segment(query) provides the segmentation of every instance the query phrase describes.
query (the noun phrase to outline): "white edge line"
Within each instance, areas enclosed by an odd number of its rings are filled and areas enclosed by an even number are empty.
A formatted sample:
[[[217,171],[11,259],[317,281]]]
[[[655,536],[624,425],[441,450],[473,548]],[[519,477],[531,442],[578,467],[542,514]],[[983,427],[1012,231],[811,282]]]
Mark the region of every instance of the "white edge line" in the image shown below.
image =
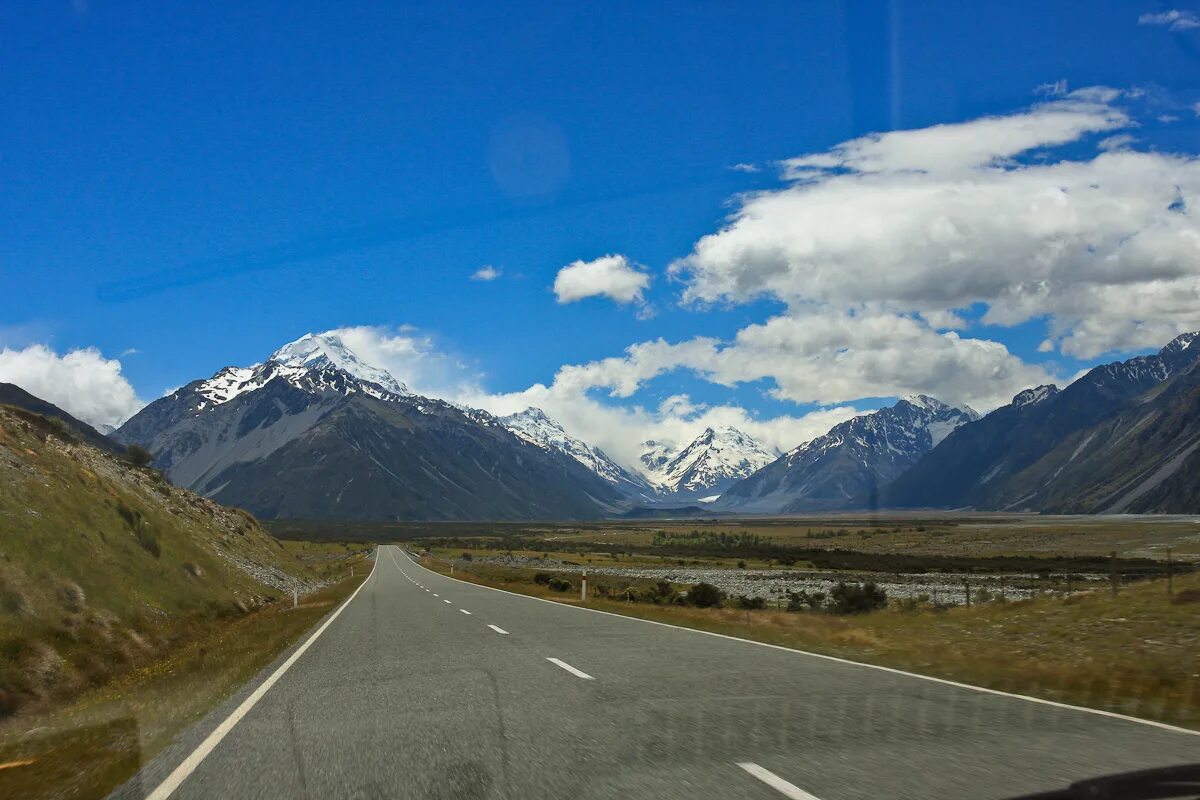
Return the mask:
[[[1019,699],[1038,704],[1131,722],[1191,736],[1200,736],[1200,731],[1118,713],[1059,702],[955,681],[951,680],[799,649],[693,628],[564,603],[461,580],[455,577],[441,575],[409,559],[416,566],[428,572],[474,587],[500,592],[529,600],[548,603],[559,608],[588,612],[720,638],[848,665],[875,670],[992,695]]]
[[[374,574],[379,562],[379,553],[377,548],[372,571],[339,608],[279,667],[261,684],[223,721],[147,796],[144,800],[165,800],[184,782],[234,727],[260,700],[336,619],[353,600]]]
[[[556,665],[575,676],[587,680],[594,680],[593,676],[586,673],[559,659],[548,656],[546,660]]]
[[[752,762],[738,762],[737,766],[791,800],[820,800],[814,796],[768,770]]]
[[[492,624],[488,624],[489,628],[500,634],[508,635],[507,631],[497,626]]]

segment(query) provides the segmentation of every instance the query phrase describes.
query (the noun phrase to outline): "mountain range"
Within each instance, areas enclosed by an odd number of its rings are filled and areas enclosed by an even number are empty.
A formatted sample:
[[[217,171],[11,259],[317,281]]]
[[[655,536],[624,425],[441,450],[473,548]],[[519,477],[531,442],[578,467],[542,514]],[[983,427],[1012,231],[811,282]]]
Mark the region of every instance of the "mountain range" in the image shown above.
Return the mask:
[[[663,441],[646,441],[636,465],[623,465],[534,407],[505,417],[416,394],[386,371],[363,362],[334,334],[308,334],[251,367],[227,367],[146,406],[112,435],[118,442],[144,444],[173,482],[227,504],[242,506],[264,517],[361,520],[586,518],[635,513],[638,508],[704,508],[726,512],[791,514],[813,511],[918,507],[1064,511],[1197,510],[1197,492],[1200,335],[1182,334],[1157,353],[1094,368],[1061,390],[1052,385],[1029,388],[986,416],[922,395],[903,398],[892,406],[855,417],[781,455],[733,427],[710,427],[682,447]]]
[[[118,440],[146,445],[171,481],[227,504],[243,507],[262,517],[358,520],[592,518],[617,508],[623,497],[610,483],[559,450],[543,448],[513,433],[493,415],[414,394],[387,373],[360,361],[337,336],[309,334],[273,353],[265,362],[248,368],[226,367],[209,379],[195,381],[148,405],[116,430]]]
[[[978,414],[969,408],[955,408],[927,395],[903,398],[893,406],[853,418],[834,427],[826,434],[801,445],[731,487],[721,495],[716,505],[721,509],[765,513],[790,513],[847,508],[877,508],[879,488],[903,473],[957,428],[978,419]]]
[[[1197,485],[1199,471],[1187,472],[1192,438],[1200,433],[1191,424],[1197,411],[1196,365],[1200,358],[1200,334],[1182,334],[1155,354],[1095,367],[1063,389],[1046,385],[1018,393],[1013,401],[973,423],[956,429],[914,466],[885,488],[881,500],[886,506],[1094,512],[1155,509],[1197,510],[1182,499],[1189,492],[1183,484]]]

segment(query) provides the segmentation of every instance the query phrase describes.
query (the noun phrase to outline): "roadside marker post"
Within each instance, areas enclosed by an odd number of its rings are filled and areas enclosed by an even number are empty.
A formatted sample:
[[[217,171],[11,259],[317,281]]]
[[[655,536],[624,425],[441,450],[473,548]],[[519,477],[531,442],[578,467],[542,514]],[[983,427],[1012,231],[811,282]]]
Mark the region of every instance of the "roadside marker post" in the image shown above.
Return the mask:
[[[293,608],[298,608],[298,590],[295,588],[293,588]]]
[[[581,601],[586,602],[587,598],[587,577],[586,568],[582,572],[581,587]]]
[[[1169,600],[1173,598],[1173,575],[1172,552],[1170,547],[1166,547],[1166,554],[1167,580],[1167,592]]]

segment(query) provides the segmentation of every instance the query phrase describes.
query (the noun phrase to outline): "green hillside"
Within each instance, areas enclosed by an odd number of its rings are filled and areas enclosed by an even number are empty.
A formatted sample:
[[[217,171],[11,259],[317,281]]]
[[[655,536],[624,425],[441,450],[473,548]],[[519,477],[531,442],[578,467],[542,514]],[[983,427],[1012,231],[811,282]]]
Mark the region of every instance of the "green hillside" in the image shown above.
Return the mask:
[[[190,639],[206,623],[225,616],[238,615],[298,588],[305,592],[318,584],[315,574],[266,533],[249,514],[217,504],[168,484],[156,470],[138,468],[77,440],[61,423],[12,407],[0,405],[0,717],[77,692],[163,654],[175,644]]]

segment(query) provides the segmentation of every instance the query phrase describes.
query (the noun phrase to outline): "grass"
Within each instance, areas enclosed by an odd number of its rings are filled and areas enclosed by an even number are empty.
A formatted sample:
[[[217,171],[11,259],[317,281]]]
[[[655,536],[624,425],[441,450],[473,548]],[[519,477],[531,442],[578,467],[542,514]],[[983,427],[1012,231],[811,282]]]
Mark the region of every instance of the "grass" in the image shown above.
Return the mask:
[[[924,607],[904,611],[896,604],[886,610],[857,616],[698,608],[596,599],[581,604],[577,590],[562,594],[532,582],[533,570],[472,565],[465,571],[459,564],[454,576],[477,583],[610,612],[721,633],[1036,697],[1121,713],[1200,729],[1200,577],[1194,574],[1175,578],[1176,599],[1191,598],[1190,602],[1169,602],[1164,581],[1148,581],[1125,587],[1115,599],[1106,592],[1007,603],[993,602],[940,610]],[[446,575],[447,564],[426,557],[421,563]]]
[[[277,602],[242,616],[212,622],[204,633],[176,650],[81,696],[67,705],[37,714],[21,715],[0,726],[0,765],[17,764],[0,770],[0,797],[41,798],[93,798],[107,795],[168,744],[175,735],[196,722],[254,676],[348,596],[368,575],[370,563],[359,561],[356,574],[306,598],[293,610],[290,600]]]

